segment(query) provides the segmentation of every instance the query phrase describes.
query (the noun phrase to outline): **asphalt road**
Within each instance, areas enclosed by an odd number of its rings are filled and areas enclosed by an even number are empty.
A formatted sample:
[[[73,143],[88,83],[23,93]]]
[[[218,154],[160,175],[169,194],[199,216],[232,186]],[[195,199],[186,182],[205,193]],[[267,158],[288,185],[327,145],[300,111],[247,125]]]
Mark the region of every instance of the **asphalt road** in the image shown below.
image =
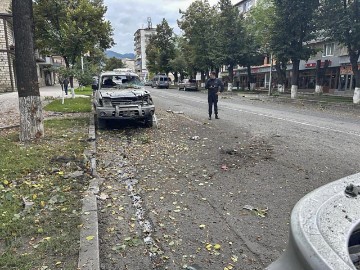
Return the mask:
[[[337,168],[344,172],[334,177],[343,177],[351,173],[356,173],[360,171],[359,161],[360,157],[360,119],[359,110],[346,113],[334,109],[322,110],[316,107],[293,103],[273,103],[266,97],[249,96],[245,97],[223,94],[219,99],[218,103],[220,120],[217,125],[224,133],[245,132],[257,136],[261,136],[272,141],[279,141],[279,148],[287,148],[284,158],[290,162],[292,160],[291,155],[296,154],[296,161],[304,163],[304,167],[311,167],[314,163],[323,164],[324,168]],[[201,122],[207,121],[207,97],[205,93],[193,92],[187,92],[165,89],[150,89],[157,106],[163,109],[182,112],[191,119]],[[332,178],[328,181],[336,180]]]
[[[126,194],[124,187],[120,185],[122,176],[111,176],[119,171],[117,164],[121,164],[125,179],[136,170],[134,177],[139,181],[135,190],[141,195],[146,218],[153,226],[152,235],[158,248],[165,254],[158,261],[150,256],[152,263],[143,258],[144,250],[140,247],[117,254],[112,248],[116,243],[111,239],[122,239],[129,235],[141,235],[143,230],[136,225],[128,226],[136,218],[126,217],[121,225],[106,200],[101,207],[100,227],[102,243],[103,269],[202,269],[224,269],[228,265],[234,265],[234,269],[263,269],[282,254],[287,244],[291,209],[304,195],[320,186],[360,171],[360,119],[359,110],[327,109],[322,106],[307,105],[300,102],[280,102],[266,97],[250,96],[246,97],[224,93],[219,100],[219,120],[207,120],[207,95],[201,92],[185,92],[172,89],[154,89],[150,88],[158,113],[160,129],[124,129],[100,132],[98,142],[101,173],[114,192],[112,202],[121,194]],[[243,208],[247,205],[264,210],[267,214],[260,216]],[[125,195],[119,202],[121,206],[127,205],[126,213],[133,212]],[[222,244],[219,253],[207,244]],[[109,232],[108,227],[121,227],[117,233]],[[199,136],[198,140],[189,139],[195,135]],[[207,226],[203,229],[199,228],[200,223]],[[103,192],[109,193],[107,188],[103,186]],[[111,268],[114,263],[119,268]],[[153,246],[147,252],[154,250]]]
[[[219,143],[227,137],[233,137],[239,134],[245,134],[249,138],[260,138],[272,146],[273,152],[271,162],[258,165],[239,173],[239,177],[248,179],[241,188],[254,191],[249,194],[243,194],[242,205],[247,201],[252,204],[267,205],[273,215],[261,227],[244,221],[232,223],[251,241],[251,235],[261,235],[265,238],[256,243],[252,251],[257,254],[265,266],[267,260],[275,260],[286,247],[289,221],[291,209],[302,196],[318,187],[346,176],[360,172],[360,119],[359,110],[347,111],[336,109],[336,106],[330,109],[324,109],[320,106],[309,106],[298,102],[290,103],[274,102],[267,97],[251,96],[246,97],[224,93],[219,99],[219,112],[220,120],[211,120],[211,124],[222,133]],[[172,89],[150,89],[157,107],[165,110],[180,111],[184,113],[185,118],[201,123],[207,122],[207,98],[206,93],[177,91]]]

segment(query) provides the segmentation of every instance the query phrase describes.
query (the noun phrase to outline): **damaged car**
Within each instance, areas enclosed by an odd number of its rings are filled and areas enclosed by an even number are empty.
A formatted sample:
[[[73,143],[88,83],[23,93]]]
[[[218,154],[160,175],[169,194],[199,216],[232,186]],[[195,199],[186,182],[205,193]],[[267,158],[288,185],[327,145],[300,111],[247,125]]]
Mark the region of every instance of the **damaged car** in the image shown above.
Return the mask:
[[[109,71],[101,74],[98,81],[94,96],[94,104],[96,116],[96,120],[98,128],[105,128],[109,121],[126,120],[137,121],[141,121],[148,127],[152,127],[156,120],[155,115],[155,106],[149,91],[145,90],[144,86],[141,82],[137,74],[128,72],[123,72]]]

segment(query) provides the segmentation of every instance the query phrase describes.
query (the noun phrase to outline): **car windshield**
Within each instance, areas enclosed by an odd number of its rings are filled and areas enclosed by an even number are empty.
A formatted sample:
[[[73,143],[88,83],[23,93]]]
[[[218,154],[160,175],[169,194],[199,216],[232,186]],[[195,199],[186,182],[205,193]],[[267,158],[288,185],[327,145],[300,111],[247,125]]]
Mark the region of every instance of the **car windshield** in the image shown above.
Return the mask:
[[[141,88],[143,85],[138,76],[132,75],[103,75],[101,79],[101,84],[102,88],[113,88],[117,89],[136,88]]]

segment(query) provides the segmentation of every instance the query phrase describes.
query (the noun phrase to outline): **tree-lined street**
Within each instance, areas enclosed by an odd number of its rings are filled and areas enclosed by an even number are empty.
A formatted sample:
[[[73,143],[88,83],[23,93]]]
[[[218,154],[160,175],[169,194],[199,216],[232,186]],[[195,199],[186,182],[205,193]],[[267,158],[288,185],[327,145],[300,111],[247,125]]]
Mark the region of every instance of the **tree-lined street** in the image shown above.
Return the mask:
[[[282,255],[288,243],[291,210],[304,195],[328,183],[359,172],[360,148],[360,92],[360,72],[358,65],[360,50],[360,6],[358,1],[318,0],[299,1],[287,0],[262,1],[244,16],[230,0],[220,0],[213,6],[206,0],[192,1],[186,10],[179,10],[178,25],[182,33],[176,36],[165,17],[153,30],[153,36],[137,35],[135,39],[145,38],[147,59],[139,57],[133,62],[146,61],[147,69],[135,70],[138,74],[116,71],[100,72],[125,68],[124,63],[117,58],[105,59],[104,51],[114,45],[113,32],[125,29],[113,29],[112,23],[104,18],[107,8],[103,0],[13,0],[3,19],[5,37],[12,29],[15,35],[5,39],[9,73],[16,78],[17,93],[0,93],[0,150],[0,269],[25,269],[160,270],[256,270],[263,269]],[[338,66],[331,67],[331,60],[322,58],[306,66],[304,81],[313,79],[317,90],[312,96],[321,102],[300,101],[298,94],[300,61],[306,61],[320,49],[313,46],[320,39],[325,42],[329,38],[332,44],[323,56],[332,56],[335,44],[342,46]],[[219,93],[219,119],[208,118],[208,98],[203,86],[210,71],[215,71],[229,87],[229,91]],[[232,82],[240,83],[240,66],[249,90],[254,86],[260,69],[256,65],[262,65],[276,78],[278,93],[265,95],[260,91],[233,91]],[[322,93],[326,78],[354,89],[353,100],[342,103],[328,103]],[[145,87],[138,77],[149,74],[164,73],[158,81],[169,83],[168,75],[172,72],[176,81],[162,89]],[[74,95],[66,99],[59,83],[70,82],[70,88],[74,87],[74,78],[78,80],[82,100]],[[196,78],[200,91],[178,91],[176,82],[185,78]],[[39,87],[38,79],[45,74],[59,77],[52,87]],[[48,64],[49,57],[56,56],[61,62]],[[272,87],[271,80],[264,79],[262,88]],[[290,99],[284,93],[286,82],[291,89]],[[325,73],[328,67],[334,68],[330,74]]]

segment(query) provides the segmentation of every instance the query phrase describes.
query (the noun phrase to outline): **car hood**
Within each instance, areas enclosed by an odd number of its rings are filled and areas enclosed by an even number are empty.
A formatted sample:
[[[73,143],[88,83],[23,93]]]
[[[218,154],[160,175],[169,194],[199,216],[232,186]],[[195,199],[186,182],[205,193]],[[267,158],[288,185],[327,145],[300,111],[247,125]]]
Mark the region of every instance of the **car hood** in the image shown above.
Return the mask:
[[[98,90],[100,91],[100,95],[104,98],[115,98],[128,97],[141,96],[150,95],[150,92],[146,90],[140,89],[123,89],[119,90],[108,89],[104,90]]]

